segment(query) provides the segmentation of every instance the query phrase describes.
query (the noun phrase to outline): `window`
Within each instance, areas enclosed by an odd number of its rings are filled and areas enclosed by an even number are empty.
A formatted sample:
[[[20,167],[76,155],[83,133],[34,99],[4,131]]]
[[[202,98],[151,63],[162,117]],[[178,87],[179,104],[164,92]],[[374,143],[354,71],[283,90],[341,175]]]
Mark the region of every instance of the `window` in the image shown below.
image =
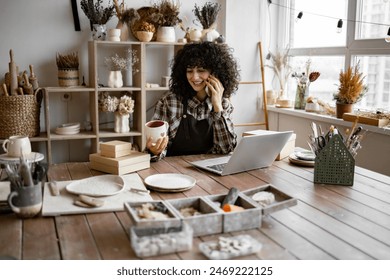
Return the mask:
[[[390,26],[390,1],[376,0],[331,0],[323,1],[301,0],[278,0],[278,8],[280,12],[287,14],[286,21],[286,38],[282,38],[290,47],[290,64],[294,71],[302,71],[309,58],[311,62],[311,70],[320,72],[321,76],[315,82],[310,85],[310,94],[328,102],[333,102],[333,94],[337,91],[338,83],[338,76],[341,70],[346,69],[349,65],[353,66],[359,63],[365,78],[365,82],[368,86],[368,93],[357,106],[372,109],[381,109],[390,110],[390,43],[386,43],[384,39]],[[295,95],[296,82],[290,78],[288,90],[290,98]],[[336,32],[337,23],[339,19],[344,20],[341,33]],[[302,18],[297,21],[297,16],[300,11],[304,12]]]

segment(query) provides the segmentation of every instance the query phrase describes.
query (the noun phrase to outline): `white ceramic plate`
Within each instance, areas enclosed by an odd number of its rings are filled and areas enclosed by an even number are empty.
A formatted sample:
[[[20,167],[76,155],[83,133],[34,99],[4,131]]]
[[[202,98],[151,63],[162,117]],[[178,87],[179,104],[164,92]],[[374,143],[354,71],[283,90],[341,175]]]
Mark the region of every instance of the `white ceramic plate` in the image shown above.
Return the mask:
[[[144,180],[145,184],[150,188],[154,190],[162,192],[166,191],[167,192],[180,192],[186,190],[188,190],[193,187],[196,183],[196,179],[190,176],[182,174],[170,173],[165,173],[163,174],[157,174],[149,176]]]
[[[310,161],[314,161],[315,159],[315,154],[313,152],[309,151],[297,151],[299,152],[295,152],[295,156],[300,159],[303,160]]]
[[[293,164],[301,166],[312,167],[314,167],[315,163],[315,161],[311,160],[310,161],[306,160],[302,160],[298,158],[295,154],[296,153],[293,153],[289,155],[289,161]]]
[[[102,175],[100,176],[96,176],[80,180],[75,181],[71,183],[66,186],[66,190],[70,193],[79,195],[81,194],[98,197],[105,196],[110,196],[115,195],[119,193],[124,189],[125,185],[122,177],[117,175]]]

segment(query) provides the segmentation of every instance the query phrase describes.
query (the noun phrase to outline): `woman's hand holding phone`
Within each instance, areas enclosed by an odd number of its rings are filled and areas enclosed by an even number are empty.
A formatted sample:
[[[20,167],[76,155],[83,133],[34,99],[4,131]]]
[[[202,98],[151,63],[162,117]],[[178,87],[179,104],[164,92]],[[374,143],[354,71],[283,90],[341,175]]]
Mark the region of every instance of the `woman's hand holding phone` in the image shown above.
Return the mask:
[[[223,110],[222,105],[222,100],[224,89],[222,83],[214,76],[212,75],[211,74],[206,82],[206,88],[205,90],[207,94],[211,99],[215,113]]]

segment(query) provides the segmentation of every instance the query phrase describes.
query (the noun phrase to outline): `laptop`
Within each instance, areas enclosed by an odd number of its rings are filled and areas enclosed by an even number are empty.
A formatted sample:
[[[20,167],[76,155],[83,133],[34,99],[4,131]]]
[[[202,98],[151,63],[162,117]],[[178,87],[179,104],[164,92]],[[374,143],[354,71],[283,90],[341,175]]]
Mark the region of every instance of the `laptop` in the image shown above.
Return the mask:
[[[274,161],[292,135],[292,131],[281,132],[271,131],[265,131],[263,133],[243,137],[236,147],[233,153],[229,155],[208,159],[190,162],[193,165],[199,168],[218,174],[222,176],[270,166]]]

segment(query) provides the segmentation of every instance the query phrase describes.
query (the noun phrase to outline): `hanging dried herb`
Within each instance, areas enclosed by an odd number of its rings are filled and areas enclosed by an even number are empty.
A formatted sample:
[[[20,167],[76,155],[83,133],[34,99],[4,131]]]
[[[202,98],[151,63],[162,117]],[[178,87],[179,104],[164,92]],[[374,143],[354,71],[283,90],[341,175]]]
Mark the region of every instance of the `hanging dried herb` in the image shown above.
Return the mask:
[[[102,25],[107,23],[115,13],[115,9],[114,4],[112,4],[107,7],[103,7],[102,2],[103,4],[103,0],[97,0],[96,3],[92,0],[81,0],[80,4],[82,9],[84,13],[91,22],[93,24],[100,24]]]

